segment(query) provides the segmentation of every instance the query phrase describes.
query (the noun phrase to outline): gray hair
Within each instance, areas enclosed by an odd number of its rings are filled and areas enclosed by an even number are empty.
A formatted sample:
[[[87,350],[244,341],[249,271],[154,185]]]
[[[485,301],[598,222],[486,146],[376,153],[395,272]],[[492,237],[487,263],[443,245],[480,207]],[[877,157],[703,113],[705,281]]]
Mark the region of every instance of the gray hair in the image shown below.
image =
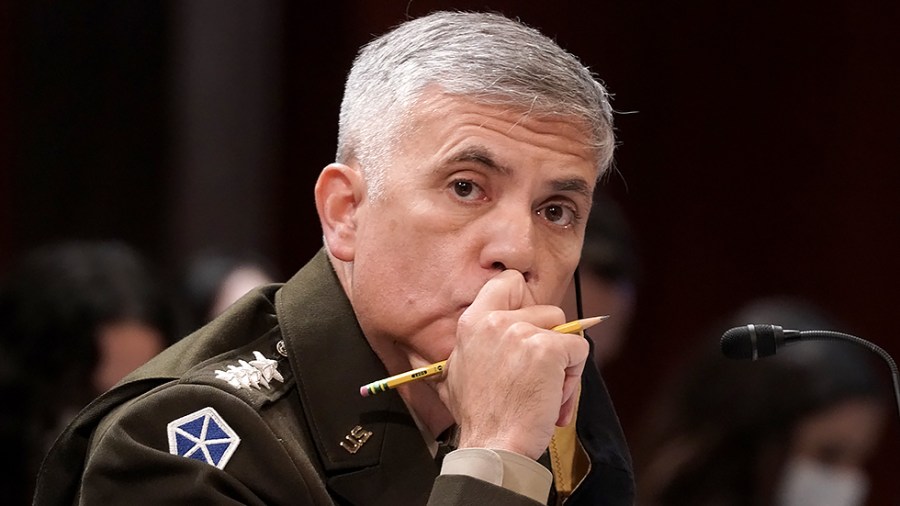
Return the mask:
[[[589,130],[591,146],[596,152],[598,166],[601,174],[611,162],[614,146],[612,110],[607,90],[578,59],[536,30],[497,14],[460,12],[438,12],[404,23],[363,47],[355,60],[347,80],[340,114],[337,161],[344,164],[356,160],[362,168],[370,196],[376,199],[383,191],[384,168],[391,150],[404,132],[402,128],[413,115],[412,109],[429,85],[437,85],[442,92],[466,97],[483,104],[516,108],[528,114],[571,117],[582,123]]]

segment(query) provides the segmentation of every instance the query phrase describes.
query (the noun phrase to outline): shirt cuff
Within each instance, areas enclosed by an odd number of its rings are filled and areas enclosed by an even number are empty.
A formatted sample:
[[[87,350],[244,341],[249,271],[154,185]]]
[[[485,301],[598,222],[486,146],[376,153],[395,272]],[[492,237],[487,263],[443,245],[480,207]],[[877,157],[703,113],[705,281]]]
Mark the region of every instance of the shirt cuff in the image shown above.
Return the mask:
[[[479,479],[525,496],[541,503],[546,503],[552,483],[552,473],[541,464],[529,458],[513,452],[483,448],[464,448],[448,453],[444,458],[441,471],[441,475],[465,475]]]

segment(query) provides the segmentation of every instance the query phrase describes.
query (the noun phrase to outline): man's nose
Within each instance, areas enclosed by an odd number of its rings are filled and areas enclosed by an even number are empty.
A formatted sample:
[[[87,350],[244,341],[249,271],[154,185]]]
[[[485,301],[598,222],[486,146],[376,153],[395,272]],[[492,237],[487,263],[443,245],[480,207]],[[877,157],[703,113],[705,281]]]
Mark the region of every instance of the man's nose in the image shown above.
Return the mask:
[[[512,205],[504,209],[498,209],[494,216],[485,216],[492,223],[485,230],[485,244],[481,254],[481,265],[485,268],[501,271],[508,269],[513,269],[522,273],[526,281],[530,279],[533,273],[535,257],[535,226],[534,213],[529,210],[515,209]]]

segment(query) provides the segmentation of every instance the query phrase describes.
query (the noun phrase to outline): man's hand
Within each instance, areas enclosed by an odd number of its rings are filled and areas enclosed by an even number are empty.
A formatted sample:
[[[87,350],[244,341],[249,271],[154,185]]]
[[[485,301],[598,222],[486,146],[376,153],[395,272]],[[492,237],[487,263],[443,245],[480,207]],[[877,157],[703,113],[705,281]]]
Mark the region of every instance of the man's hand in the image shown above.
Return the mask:
[[[506,450],[537,459],[547,447],[556,425],[566,425],[571,419],[581,376],[590,348],[582,336],[557,333],[548,329],[565,322],[564,312],[556,306],[535,305],[522,275],[518,271],[506,270],[486,283],[470,306],[459,319],[456,346],[449,359],[447,377],[440,391],[460,428],[460,448],[481,447]]]

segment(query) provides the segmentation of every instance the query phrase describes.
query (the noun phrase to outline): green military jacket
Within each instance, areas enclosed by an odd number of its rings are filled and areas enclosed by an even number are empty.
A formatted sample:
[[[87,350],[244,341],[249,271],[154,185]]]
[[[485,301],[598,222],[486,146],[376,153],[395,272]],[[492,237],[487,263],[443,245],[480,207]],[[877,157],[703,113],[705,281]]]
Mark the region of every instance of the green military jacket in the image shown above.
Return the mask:
[[[145,504],[444,505],[465,504],[534,505],[534,501],[496,486],[465,476],[439,476],[439,468],[399,395],[394,391],[363,399],[358,387],[388,374],[364,338],[350,305],[323,251],[283,286],[266,286],[244,297],[220,317],[160,354],[82,411],[56,442],[39,473],[34,504]],[[592,455],[592,475],[602,472],[600,481],[589,476],[581,488],[588,490],[584,504],[630,504],[633,486],[627,449],[604,389],[605,425],[583,444]],[[579,407],[579,435],[583,415]]]

